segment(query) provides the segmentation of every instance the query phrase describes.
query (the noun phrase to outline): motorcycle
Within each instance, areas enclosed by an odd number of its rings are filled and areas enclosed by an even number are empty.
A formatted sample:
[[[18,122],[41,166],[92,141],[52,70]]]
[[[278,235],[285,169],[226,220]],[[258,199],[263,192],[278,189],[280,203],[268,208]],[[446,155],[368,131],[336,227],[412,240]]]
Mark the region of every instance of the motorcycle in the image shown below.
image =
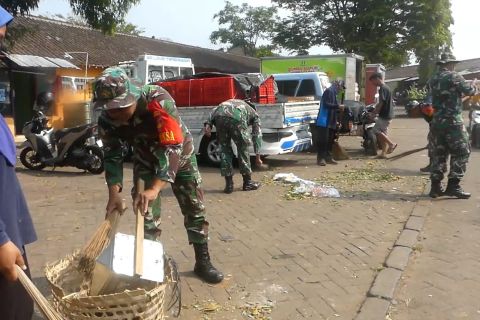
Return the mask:
[[[372,156],[376,156],[378,149],[378,143],[376,135],[373,130],[373,128],[375,125],[376,118],[373,112],[375,110],[375,106],[376,105],[372,104],[367,106],[360,109],[358,117],[359,120],[358,125],[362,125],[362,138],[363,136],[362,146],[365,150],[365,154]]]
[[[25,123],[22,133],[24,134],[27,140],[21,146],[20,160],[23,165],[29,169],[34,170],[41,170],[48,166],[72,166],[82,170],[86,170],[93,174],[101,174],[104,170],[104,164],[102,146],[101,140],[97,138],[97,126],[92,124],[88,124],[71,128],[56,130],[48,127],[48,120],[44,113],[42,106],[34,108],[34,115],[31,121]]]

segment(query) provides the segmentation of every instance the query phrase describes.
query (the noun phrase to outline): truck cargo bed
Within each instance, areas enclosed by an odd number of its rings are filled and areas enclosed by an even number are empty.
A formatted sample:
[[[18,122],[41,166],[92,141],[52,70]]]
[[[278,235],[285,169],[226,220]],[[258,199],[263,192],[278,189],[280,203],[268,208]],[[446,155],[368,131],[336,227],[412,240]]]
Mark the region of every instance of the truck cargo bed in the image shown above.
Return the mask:
[[[319,101],[307,101],[303,102],[293,102],[270,104],[254,104],[259,114],[263,128],[269,128],[274,129],[285,128],[302,124],[306,124],[314,122],[318,113],[319,105]],[[191,129],[198,129],[203,128],[203,124],[208,118],[211,112],[216,106],[201,106],[191,107],[178,107],[179,114],[186,126]]]

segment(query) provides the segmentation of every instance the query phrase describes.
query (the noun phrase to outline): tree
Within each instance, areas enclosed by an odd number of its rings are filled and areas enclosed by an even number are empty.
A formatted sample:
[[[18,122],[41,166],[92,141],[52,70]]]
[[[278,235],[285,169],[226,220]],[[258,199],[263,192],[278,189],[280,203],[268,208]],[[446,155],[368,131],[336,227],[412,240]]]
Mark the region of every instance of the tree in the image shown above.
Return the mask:
[[[122,24],[126,15],[132,6],[138,4],[141,0],[104,0],[100,1],[94,0],[69,0],[70,5],[75,15],[77,15],[86,21],[89,26],[95,29],[99,29],[108,34],[113,34],[117,26]],[[0,0],[0,5],[15,15],[25,15],[31,10],[38,8],[39,0]]]
[[[276,14],[278,10],[274,7],[253,7],[244,2],[241,6],[234,5],[227,0],[224,9],[214,15],[214,19],[217,19],[220,26],[226,25],[213,32],[210,36],[211,42],[215,44],[220,43],[229,44],[230,48],[240,47],[245,55],[252,56],[257,56],[257,54],[266,54],[273,55],[272,51],[276,47],[271,45],[261,47],[257,47],[258,41],[269,39],[273,36],[273,33],[277,19]]]
[[[450,6],[434,5],[435,0],[299,0],[271,0],[280,7],[290,11],[290,15],[279,24],[273,42],[295,52],[304,51],[315,45],[328,45],[334,52],[356,53],[365,57],[367,62],[380,62],[388,66],[397,66],[408,62],[411,53],[420,54],[420,50],[433,47],[426,41],[419,43],[418,39],[423,33],[427,37],[435,33],[428,30],[441,30],[442,37],[437,37],[440,42],[448,32],[448,27],[451,20]],[[443,10],[438,14],[446,19],[433,20],[428,17],[433,7]],[[420,16],[424,20],[422,25],[419,20]],[[449,0],[441,0],[442,4]]]
[[[443,51],[451,50],[452,40],[451,33],[448,27],[453,23],[453,19],[451,15],[450,4],[450,0],[424,0],[420,1],[416,1],[412,3],[412,11],[416,12],[409,15],[415,17],[415,19],[411,18],[408,22],[410,38],[410,46],[412,47],[418,63],[419,84],[424,86],[436,68],[435,64]],[[422,33],[417,31],[422,29]]]
[[[119,33],[127,34],[132,35],[136,35],[138,36],[145,32],[144,29],[140,28],[134,24],[123,22],[116,27],[116,32]]]

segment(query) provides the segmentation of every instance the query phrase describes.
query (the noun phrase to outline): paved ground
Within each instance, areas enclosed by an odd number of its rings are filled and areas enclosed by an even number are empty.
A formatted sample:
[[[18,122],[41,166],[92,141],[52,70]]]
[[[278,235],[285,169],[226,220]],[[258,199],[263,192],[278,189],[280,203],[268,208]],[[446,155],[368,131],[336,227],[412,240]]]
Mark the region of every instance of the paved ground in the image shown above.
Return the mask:
[[[223,182],[216,168],[202,167],[208,216],[211,223],[210,244],[214,264],[226,273],[226,280],[220,285],[210,286],[196,279],[191,271],[194,263],[193,250],[187,243],[180,212],[170,189],[164,192],[163,214],[163,241],[166,249],[178,263],[182,278],[182,292],[184,301],[181,319],[352,319],[360,308],[375,277],[423,191],[426,180],[417,174],[418,168],[426,163],[426,155],[422,153],[393,162],[366,158],[360,151],[360,139],[356,137],[342,137],[342,145],[346,146],[352,158],[336,166],[316,167],[314,154],[304,153],[279,156],[267,159],[272,170],[254,173],[254,178],[264,181],[264,186],[257,192],[240,192],[240,175],[235,176],[236,190],[232,195],[222,194]],[[43,265],[62,257],[83,245],[102,220],[106,201],[106,188],[103,177],[80,173],[72,169],[59,169],[53,172],[34,172],[19,168],[18,173],[31,209],[40,240],[28,248],[34,280],[44,292],[49,293],[43,275]],[[335,199],[318,198],[297,199],[287,195],[289,188],[272,181],[273,174],[281,172],[291,172],[302,178],[327,182],[338,188],[343,197]],[[394,121],[392,135],[399,143],[398,152],[425,146],[426,126],[423,120],[399,118]],[[120,231],[133,232],[133,215],[128,214],[122,219]],[[131,169],[127,169],[125,184],[131,185]]]
[[[396,295],[396,305],[391,307],[389,318],[396,320],[470,319],[480,319],[480,303],[478,296],[480,289],[480,245],[478,241],[480,232],[480,171],[478,167],[480,159],[480,151],[474,149],[470,159],[470,163],[466,178],[463,184],[464,188],[474,194],[470,200],[440,199],[432,201],[418,246],[402,279]]]

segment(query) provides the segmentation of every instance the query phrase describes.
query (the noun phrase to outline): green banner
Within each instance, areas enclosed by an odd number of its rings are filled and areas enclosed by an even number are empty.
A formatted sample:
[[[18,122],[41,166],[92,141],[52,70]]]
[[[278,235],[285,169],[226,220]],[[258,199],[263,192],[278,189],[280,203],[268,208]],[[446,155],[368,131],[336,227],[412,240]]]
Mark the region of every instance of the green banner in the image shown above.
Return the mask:
[[[344,57],[321,58],[315,57],[310,58],[290,58],[266,59],[261,61],[261,73],[268,76],[269,75],[277,73],[313,72],[325,72],[328,76],[330,80],[343,79],[345,78],[346,70],[346,58]]]

